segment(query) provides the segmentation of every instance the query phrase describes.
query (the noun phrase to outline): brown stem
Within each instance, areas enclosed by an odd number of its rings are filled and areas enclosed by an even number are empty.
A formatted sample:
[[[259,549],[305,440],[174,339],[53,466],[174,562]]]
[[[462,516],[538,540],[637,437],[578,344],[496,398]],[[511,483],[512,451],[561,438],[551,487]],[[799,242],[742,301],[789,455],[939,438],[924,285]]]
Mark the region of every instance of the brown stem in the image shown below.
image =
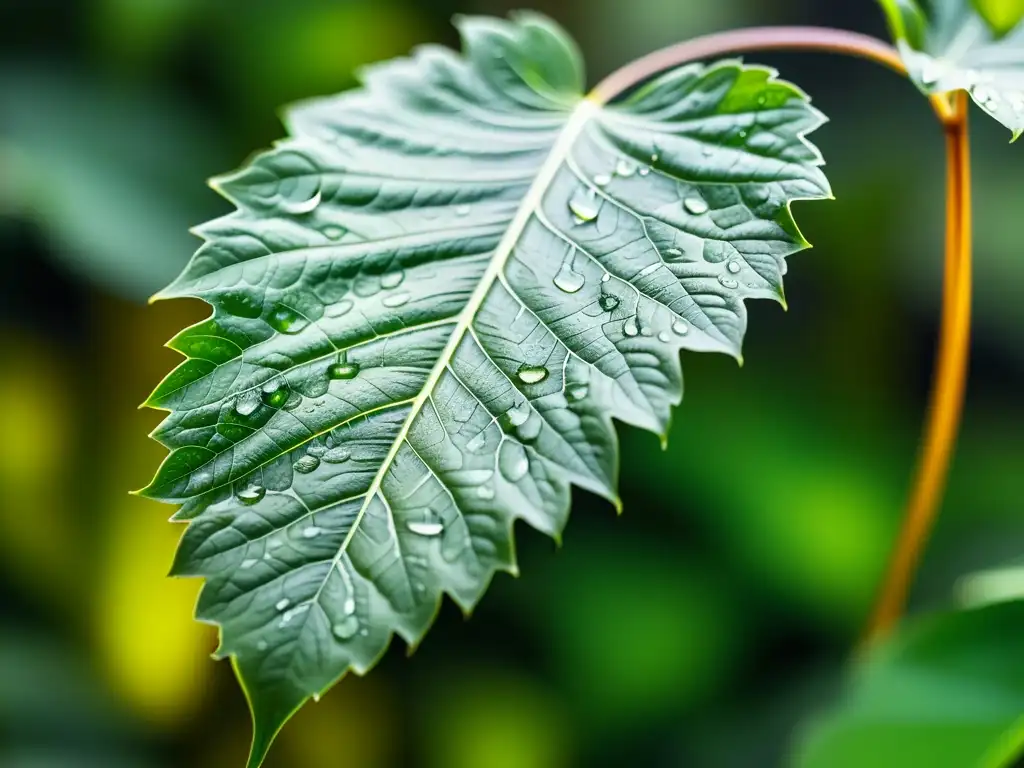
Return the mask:
[[[867,629],[866,640],[870,642],[886,634],[898,620],[904,608],[912,579],[938,511],[960,422],[966,385],[970,339],[971,307],[972,216],[967,97],[963,91],[955,96],[954,117],[945,124],[947,152],[947,225],[942,317],[936,367],[928,417],[918,467],[904,521],[877,604]]]
[[[662,72],[685,63],[746,51],[788,50],[793,51],[813,51],[845,54],[877,62],[903,76],[908,73],[898,51],[890,45],[874,37],[854,32],[819,27],[779,26],[743,29],[711,34],[667,47],[636,60],[611,74],[592,91],[589,98],[600,103],[607,103],[637,85]],[[930,97],[933,107],[942,122],[946,123],[954,117],[950,105],[944,97],[937,95]]]
[[[969,352],[971,301],[971,225],[970,174],[966,95],[958,92],[951,100],[948,94],[931,94],[930,102],[946,132],[948,173],[946,247],[942,321],[934,384],[920,458],[902,529],[867,635],[870,640],[882,635],[895,624],[904,608],[909,587],[938,510],[961,417]],[[909,75],[897,49],[882,41],[859,33],[816,27],[760,27],[708,35],[668,47],[637,60],[610,75],[595,88],[588,98],[600,104],[612,101],[638,85],[664,71],[686,63],[746,51],[782,50],[839,53],[875,61],[903,76]]]

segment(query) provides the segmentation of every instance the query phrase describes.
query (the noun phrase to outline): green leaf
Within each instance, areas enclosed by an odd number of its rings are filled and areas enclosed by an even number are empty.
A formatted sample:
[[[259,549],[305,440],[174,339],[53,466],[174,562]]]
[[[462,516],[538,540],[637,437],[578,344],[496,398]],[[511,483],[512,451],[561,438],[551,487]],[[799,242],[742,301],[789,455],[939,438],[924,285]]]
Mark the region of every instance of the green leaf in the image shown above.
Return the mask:
[[[972,4],[978,12],[998,35],[1002,35],[1012,30],[1024,17],[1024,0],[972,0]]]
[[[207,578],[196,615],[223,628],[219,655],[232,657],[253,709],[256,733],[251,765],[259,764],[278,729],[305,700],[326,690],[349,669],[363,674],[381,657],[395,632],[412,647],[421,641],[445,592],[468,613],[498,570],[516,572],[512,527],[518,519],[557,539],[567,519],[571,484],[618,503],[615,418],[663,435],[682,392],[679,350],[739,352],[746,325],[745,298],[781,298],[786,256],[807,247],[789,212],[790,201],[830,196],[819,153],[803,137],[824,121],[802,92],[765,69],[728,62],[687,66],[668,73],[620,103],[606,108],[582,96],[584,75],[576,48],[563,31],[541,16],[520,13],[512,20],[460,19],[464,56],[434,46],[364,72],[364,89],[294,107],[286,117],[292,136],[214,185],[238,205],[238,212],[197,229],[206,242],[179,278],[157,298],[197,296],[216,308],[212,318],[179,334],[169,345],[189,358],[160,385],[147,404],[172,412],[153,435],[172,450],[145,495],[183,505],[176,519],[190,520],[173,572]]]
[[[984,111],[1011,130],[1014,142],[1024,131],[1024,24],[1019,23],[1024,10],[1018,0],[985,2],[987,10],[984,18],[969,0],[934,0],[929,13],[925,14],[916,0],[879,0],[885,12],[904,61],[915,84],[927,95],[965,90]]]
[[[842,704],[810,730],[799,749],[794,764],[800,768],[903,768],[907,766],[928,766],[932,768],[1003,768],[1010,765],[1023,743],[1019,720],[1024,709],[1024,667],[1020,662],[1019,638],[1024,631],[1024,603],[1012,602],[971,611],[938,615],[917,623],[872,653],[858,668]]]

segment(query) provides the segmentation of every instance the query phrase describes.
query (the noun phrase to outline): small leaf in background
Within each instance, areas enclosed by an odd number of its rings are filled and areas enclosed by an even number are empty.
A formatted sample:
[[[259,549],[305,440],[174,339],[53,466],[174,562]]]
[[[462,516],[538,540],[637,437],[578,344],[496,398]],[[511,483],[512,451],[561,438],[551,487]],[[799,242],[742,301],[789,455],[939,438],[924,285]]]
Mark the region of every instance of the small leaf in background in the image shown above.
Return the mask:
[[[183,272],[158,298],[199,297],[214,307],[213,317],[178,334],[168,345],[188,358],[162,382],[146,404],[170,413],[153,434],[170,452],[143,496],[184,506],[177,518],[190,521],[173,572],[207,579],[196,616],[222,627],[219,657],[231,657],[248,695],[256,727],[251,766],[259,765],[281,727],[308,698],[325,692],[349,670],[363,673],[377,662],[395,633],[414,647],[428,630],[445,593],[467,611],[479,601],[496,571],[517,569],[510,530],[517,518],[558,539],[567,518],[571,483],[615,503],[618,456],[612,417],[662,435],[682,394],[679,351],[718,351],[738,358],[747,324],[746,299],[781,299],[787,256],[809,247],[791,216],[790,203],[830,197],[821,154],[805,137],[825,121],[804,93],[769,69],[731,61],[677,68],[606,108],[584,97],[583,61],[566,33],[543,16],[522,12],[511,19],[459,18],[463,56],[432,45],[364,72],[364,88],[294,106],[286,118],[292,136],[214,184],[239,210],[196,229],[206,241]]]
[[[904,768],[921,765],[930,768],[1007,768],[1021,740],[1013,735],[1024,708],[1024,666],[1021,662],[1020,638],[1024,632],[1024,603],[1011,602],[976,610],[938,615],[911,622],[895,636],[871,652],[855,670],[843,700],[808,731],[795,753],[795,768]]]
[[[180,103],[62,71],[27,63],[0,68],[0,148],[17,160],[15,180],[2,182],[7,209],[33,219],[54,245],[53,251],[70,269],[110,291],[135,300],[144,300],[180,270],[184,255],[194,249],[196,241],[186,229],[216,209],[216,202],[208,193],[190,194],[197,178],[206,178],[218,164],[219,153],[212,145],[209,133]]]
[[[932,4],[931,13],[925,14],[916,0],[879,0],[888,18],[902,56],[913,80],[927,94],[966,90],[983,110],[1011,130],[1014,142],[1024,131],[1024,24],[1020,24],[1021,4],[1019,0],[989,0],[985,5],[987,18],[994,18],[1004,25],[1014,21],[1008,28],[994,28],[978,12],[969,0],[944,0]],[[926,18],[926,28],[918,34],[918,18]]]
[[[1013,30],[1024,17],[1024,0],[972,0],[972,5],[991,27],[996,34],[1000,36]]]

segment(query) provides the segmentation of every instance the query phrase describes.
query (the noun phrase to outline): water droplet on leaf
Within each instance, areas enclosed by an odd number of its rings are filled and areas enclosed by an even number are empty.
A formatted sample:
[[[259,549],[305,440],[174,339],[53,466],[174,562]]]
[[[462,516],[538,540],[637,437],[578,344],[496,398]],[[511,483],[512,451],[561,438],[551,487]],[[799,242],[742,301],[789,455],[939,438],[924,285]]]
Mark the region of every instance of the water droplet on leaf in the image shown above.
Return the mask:
[[[727,267],[728,271],[733,274],[738,274],[741,270],[741,266],[739,262],[735,260],[728,262]]]
[[[528,365],[524,363],[518,370],[517,374],[520,381],[526,384],[536,384],[542,382],[548,377],[549,373],[548,369],[543,366]]]
[[[277,602],[275,606],[276,610],[280,612],[286,610],[290,604],[290,599],[284,598]]]
[[[322,457],[322,461],[331,464],[340,464],[348,461],[351,457],[351,452],[349,449],[342,447],[336,447],[326,451]]]
[[[394,308],[400,307],[406,304],[410,300],[411,296],[408,292],[403,292],[385,297],[382,301],[382,303],[385,307]]]
[[[635,316],[627,319],[623,322],[623,333],[628,337],[636,337],[639,333],[639,326]]]
[[[320,527],[314,526],[310,526],[305,528],[302,532],[303,537],[307,539],[311,539],[315,538],[320,535],[321,531]]]
[[[594,177],[594,182],[595,186],[604,187],[611,183],[612,178],[610,174],[599,174]]]
[[[381,286],[385,289],[391,289],[396,287],[403,282],[405,275],[404,270],[400,269],[395,271],[386,273],[381,276]]]
[[[237,397],[235,404],[235,409],[238,414],[242,416],[249,416],[257,410],[262,401],[260,394],[254,390],[248,390]]]
[[[294,462],[293,467],[294,470],[302,474],[307,474],[312,472],[318,468],[321,460],[314,456],[306,455]]]
[[[359,628],[359,624],[358,619],[354,616],[349,616],[342,621],[332,626],[332,634],[340,640],[348,640],[355,636]]]
[[[688,212],[694,215],[702,215],[708,212],[709,207],[706,201],[699,197],[693,196],[691,197],[687,197],[684,201],[684,206]]]
[[[328,367],[327,372],[328,378],[334,380],[349,380],[353,379],[357,376],[361,369],[359,364],[354,362],[339,362]]]
[[[589,391],[589,386],[585,384],[569,386],[566,393],[568,401],[577,402],[584,399],[587,395]]]
[[[615,174],[620,177],[631,177],[636,173],[637,167],[635,163],[626,159],[620,159],[616,165]]]
[[[488,484],[478,486],[477,490],[477,494],[480,499],[487,500],[493,499],[495,495],[494,487]]]
[[[298,215],[303,215],[308,214],[315,210],[320,204],[322,200],[322,195],[319,187],[312,196],[305,200],[293,201],[288,201],[282,204],[281,208],[289,214]]]
[[[499,453],[499,470],[504,477],[511,482],[517,482],[527,475],[529,468],[529,460],[524,447],[518,443],[506,440],[502,443]]]
[[[618,307],[621,301],[616,297],[612,295],[605,294],[599,298],[598,303],[603,310],[608,312],[612,311]]]
[[[731,278],[721,275],[718,279],[721,285],[726,288],[731,290],[738,288],[739,285],[737,281]]]
[[[309,325],[309,321],[304,317],[294,310],[287,306],[279,303],[274,306],[267,319],[267,323],[278,332],[288,334],[296,334],[300,332]]]
[[[341,227],[332,225],[325,227],[322,231],[327,238],[333,240],[338,240],[343,237],[347,230]]]
[[[255,559],[245,559],[241,562],[240,567],[242,569],[250,569],[255,566],[258,561]]]
[[[563,260],[559,270],[553,279],[554,285],[562,291],[570,294],[578,292],[585,285],[585,276],[581,273],[577,272],[574,267],[576,252],[576,248],[571,246]]]
[[[263,485],[252,484],[236,492],[236,498],[243,504],[249,506],[254,505],[261,501],[266,496],[266,489]]]
[[[486,445],[486,435],[485,431],[481,431],[466,444],[466,449],[474,454],[478,452]]]
[[[577,190],[567,205],[571,211],[581,223],[593,222],[598,216],[600,209],[600,203],[597,197],[596,189],[584,189],[582,188]]]

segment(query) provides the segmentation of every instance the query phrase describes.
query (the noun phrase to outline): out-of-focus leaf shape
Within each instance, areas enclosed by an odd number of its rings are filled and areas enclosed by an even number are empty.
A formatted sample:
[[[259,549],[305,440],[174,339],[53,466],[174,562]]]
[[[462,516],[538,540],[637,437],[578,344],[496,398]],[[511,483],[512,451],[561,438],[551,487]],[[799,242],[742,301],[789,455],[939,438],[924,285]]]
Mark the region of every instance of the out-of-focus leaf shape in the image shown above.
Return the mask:
[[[573,484],[617,503],[618,450],[613,418],[662,434],[682,393],[679,350],[739,352],[746,325],[745,298],[781,298],[786,256],[807,247],[788,210],[793,200],[829,197],[820,154],[804,137],[824,121],[802,92],[767,69],[727,62],[678,68],[610,107],[583,97],[583,64],[566,33],[538,15],[520,14],[512,20],[460,19],[464,56],[433,45],[363,73],[364,88],[293,108],[286,117],[292,136],[214,185],[239,206],[237,212],[197,228],[206,243],[161,298],[197,296],[215,307],[213,317],[179,334],[169,345],[189,358],[161,383],[147,404],[171,412],[153,435],[172,451],[143,494],[183,506],[176,519],[188,521],[174,573],[206,577],[196,616],[222,627],[220,655],[232,657],[252,705],[256,729],[252,766],[259,763],[280,726],[308,697],[322,693],[349,669],[365,673],[397,634],[414,646],[430,626],[444,592],[468,612],[478,601],[496,570],[515,571],[512,526],[519,519],[556,538],[562,534]]]
[[[965,89],[983,110],[1011,130],[1015,141],[1024,131],[1024,28],[1019,15],[1009,30],[996,28],[983,18],[969,0],[934,0],[926,14],[915,0],[879,0],[888,18],[890,26],[911,77],[921,90],[928,95]]]
[[[0,160],[12,159],[15,173],[0,173],[0,203],[37,222],[54,243],[53,253],[79,274],[127,298],[143,299],[173,277],[181,262],[181,253],[195,246],[184,227],[210,214],[210,206],[196,205],[192,180],[215,166],[219,155],[209,133],[181,105],[38,65],[27,64],[0,69]]]
[[[91,766],[115,768],[139,768],[144,764],[133,756],[137,751],[131,723],[106,695],[101,684],[87,672],[86,664],[71,649],[51,644],[41,637],[13,632],[8,628],[0,639],[0,734],[4,735],[0,749],[0,765],[4,768],[73,768]]]
[[[1024,0],[972,0],[973,6],[999,36],[1012,30],[1024,17]]]
[[[1011,602],[976,610],[938,615],[915,623],[869,655],[855,671],[842,704],[810,729],[798,750],[795,765],[799,768],[901,768],[912,765],[933,768],[1003,768],[1010,765],[1022,742],[1015,726],[1024,711],[1024,666],[1020,661],[1020,637],[1024,630],[1024,603]]]

